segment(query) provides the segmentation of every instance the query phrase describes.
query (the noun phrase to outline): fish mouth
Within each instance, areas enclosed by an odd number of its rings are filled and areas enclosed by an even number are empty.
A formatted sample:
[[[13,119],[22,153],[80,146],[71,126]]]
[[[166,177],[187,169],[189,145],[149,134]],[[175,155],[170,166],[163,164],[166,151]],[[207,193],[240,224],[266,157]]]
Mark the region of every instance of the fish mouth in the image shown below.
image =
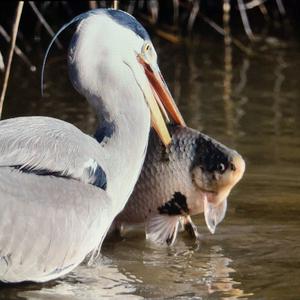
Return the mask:
[[[206,196],[205,197],[209,203],[215,203],[215,200],[218,195],[218,193],[216,191],[205,189],[201,187],[198,187],[198,188],[201,192],[202,193]]]

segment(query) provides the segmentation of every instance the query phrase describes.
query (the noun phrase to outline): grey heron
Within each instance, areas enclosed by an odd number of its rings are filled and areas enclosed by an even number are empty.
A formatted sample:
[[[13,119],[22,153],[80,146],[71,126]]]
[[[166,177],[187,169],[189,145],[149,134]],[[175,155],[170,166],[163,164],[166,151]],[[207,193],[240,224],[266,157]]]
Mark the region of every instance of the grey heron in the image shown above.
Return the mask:
[[[99,9],[82,14],[65,25],[56,35],[49,46],[64,29],[75,22],[80,22],[70,44],[68,56],[70,79],[77,91],[84,96],[96,111],[99,121],[99,125],[94,138],[85,134],[73,125],[57,119],[46,117],[21,117],[0,121],[0,281],[9,282],[31,281],[44,282],[61,276],[73,270],[90,253],[95,253],[100,246],[114,218],[125,205],[138,178],[145,156],[151,122],[166,146],[171,141],[165,122],[167,111],[176,123],[185,124],[167,88],[159,70],[156,52],[146,31],[133,17],[121,11]]]

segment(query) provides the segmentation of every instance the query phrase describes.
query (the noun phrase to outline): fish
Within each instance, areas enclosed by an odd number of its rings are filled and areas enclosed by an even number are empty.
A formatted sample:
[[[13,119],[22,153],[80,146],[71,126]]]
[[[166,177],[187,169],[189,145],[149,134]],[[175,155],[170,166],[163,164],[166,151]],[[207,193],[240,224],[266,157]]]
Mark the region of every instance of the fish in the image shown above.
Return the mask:
[[[205,222],[210,232],[214,233],[218,224],[224,219],[227,207],[227,198],[233,188],[243,176],[245,169],[245,162],[241,155],[236,151],[227,147],[209,136],[191,128],[177,125],[168,125],[173,140],[167,148],[162,144],[155,132],[151,130],[149,137],[149,142],[145,161],[140,175],[133,192],[121,213],[115,219],[113,225],[113,231],[121,231],[124,226],[144,224],[145,228],[146,238],[157,244],[173,245],[180,230],[184,229],[197,240],[200,236],[197,227],[190,217],[204,212]]]

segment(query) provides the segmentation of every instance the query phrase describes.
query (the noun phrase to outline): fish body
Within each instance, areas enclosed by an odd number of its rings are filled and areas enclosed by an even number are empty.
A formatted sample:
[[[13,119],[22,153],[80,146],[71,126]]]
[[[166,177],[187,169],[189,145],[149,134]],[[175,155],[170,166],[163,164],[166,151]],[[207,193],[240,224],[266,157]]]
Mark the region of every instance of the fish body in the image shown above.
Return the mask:
[[[132,194],[124,209],[117,217],[114,222],[115,228],[121,228],[121,225],[146,223],[146,238],[161,244],[166,243],[170,245],[174,243],[181,224],[197,237],[196,227],[190,217],[204,212],[206,223],[209,229],[213,233],[217,225],[224,218],[227,205],[227,198],[232,188],[242,177],[245,169],[245,163],[241,156],[235,151],[223,145],[210,137],[190,128],[173,125],[169,128],[172,135],[172,142],[167,148],[162,144],[153,129],[149,137],[149,143],[145,160],[142,171]]]

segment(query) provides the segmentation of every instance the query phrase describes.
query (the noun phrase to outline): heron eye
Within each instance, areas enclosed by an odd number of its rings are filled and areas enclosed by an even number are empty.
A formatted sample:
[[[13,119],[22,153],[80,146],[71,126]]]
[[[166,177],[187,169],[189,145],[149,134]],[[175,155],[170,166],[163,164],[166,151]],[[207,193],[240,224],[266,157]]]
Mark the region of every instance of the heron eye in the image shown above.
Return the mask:
[[[143,45],[142,52],[146,54],[151,48],[151,45],[148,43],[146,43]]]
[[[217,165],[217,170],[222,173],[223,172],[225,171],[225,165],[222,163],[221,163]]]
[[[144,60],[150,64],[155,64],[157,61],[157,57],[154,49],[151,43],[149,42],[145,42],[142,47],[141,52],[141,54]]]

